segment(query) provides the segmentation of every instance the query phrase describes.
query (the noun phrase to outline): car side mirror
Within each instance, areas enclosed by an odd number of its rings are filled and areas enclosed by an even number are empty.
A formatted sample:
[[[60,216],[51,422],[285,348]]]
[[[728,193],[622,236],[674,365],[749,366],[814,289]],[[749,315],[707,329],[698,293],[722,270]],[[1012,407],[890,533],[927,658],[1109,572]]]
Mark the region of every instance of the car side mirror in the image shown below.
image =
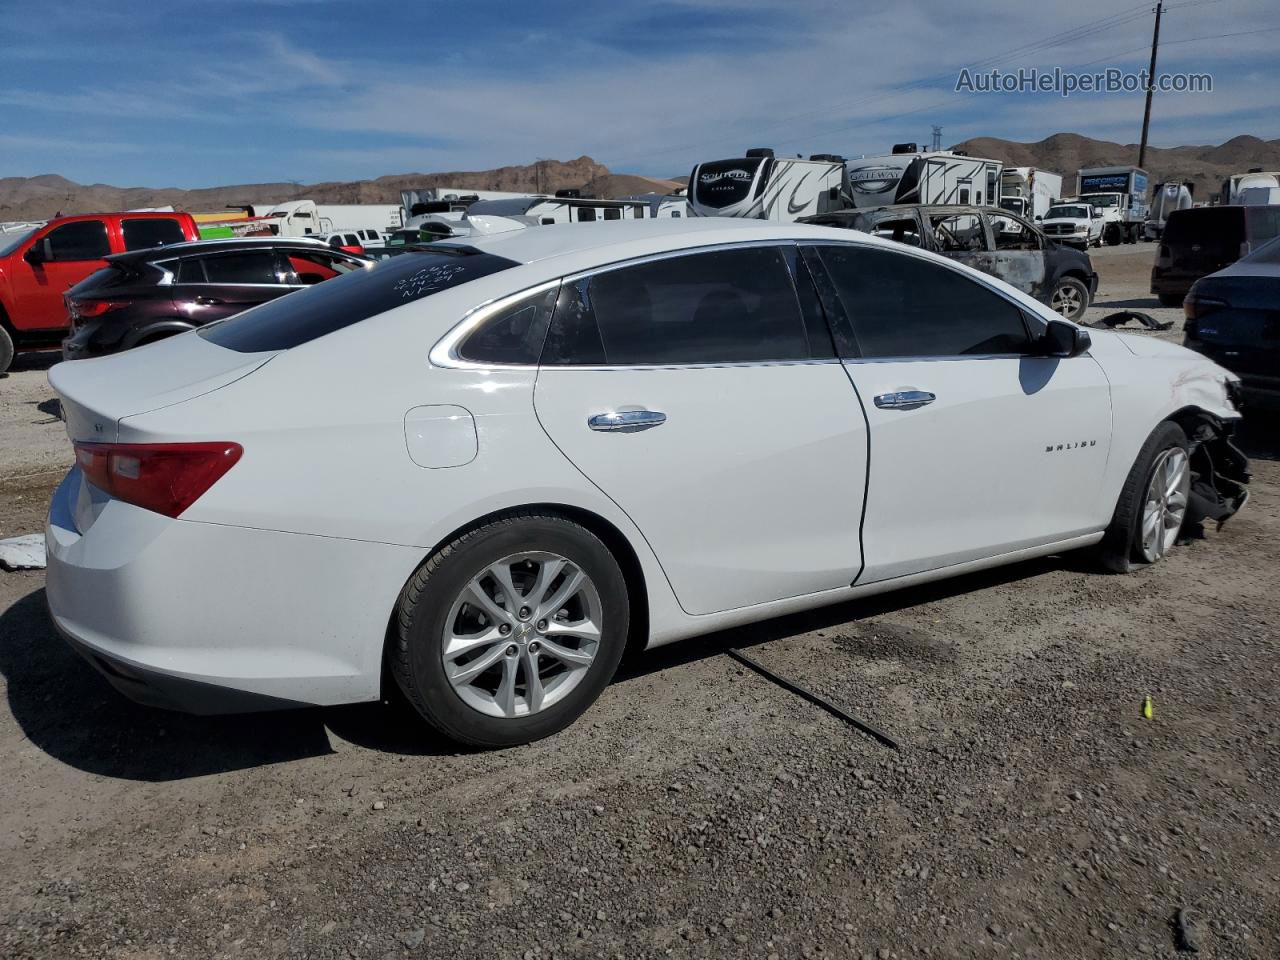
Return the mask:
[[[50,246],[47,237],[34,244],[24,255],[23,259],[28,263],[32,265],[38,265],[46,262],[52,259]]]
[[[1046,329],[1039,342],[1045,356],[1063,358],[1073,358],[1081,355],[1091,348],[1091,336],[1087,331],[1067,321],[1054,319],[1048,322]]]
[[[1043,221],[1043,218],[1044,219],[1042,215],[1036,215],[1034,219],[1038,222]]]

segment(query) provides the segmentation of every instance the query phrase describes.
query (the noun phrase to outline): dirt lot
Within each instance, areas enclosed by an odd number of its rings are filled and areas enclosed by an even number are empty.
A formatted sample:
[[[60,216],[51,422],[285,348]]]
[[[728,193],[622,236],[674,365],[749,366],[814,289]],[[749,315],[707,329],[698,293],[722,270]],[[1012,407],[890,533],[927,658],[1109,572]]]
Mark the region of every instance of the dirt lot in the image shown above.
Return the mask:
[[[1100,575],[1075,556],[1049,559],[689,642],[644,657],[568,732],[524,749],[468,755],[428,738],[399,706],[384,704],[244,718],[199,719],[149,710],[124,701],[55,638],[47,625],[40,572],[0,575],[0,957],[274,957],[1029,957],[1042,958],[1175,956],[1174,912],[1188,909],[1203,957],[1280,957],[1280,738],[1277,726],[1280,653],[1280,435],[1255,424],[1245,438],[1256,467],[1252,502],[1236,520],[1156,568],[1126,577]],[[38,357],[0,383],[0,537],[38,529],[54,476],[69,458]],[[904,747],[893,753],[747,671],[722,653],[734,645],[894,734]],[[1099,315],[1123,304],[1173,318],[1145,295],[1152,247],[1103,250]],[[1154,697],[1154,718],[1141,717],[1144,696]]]

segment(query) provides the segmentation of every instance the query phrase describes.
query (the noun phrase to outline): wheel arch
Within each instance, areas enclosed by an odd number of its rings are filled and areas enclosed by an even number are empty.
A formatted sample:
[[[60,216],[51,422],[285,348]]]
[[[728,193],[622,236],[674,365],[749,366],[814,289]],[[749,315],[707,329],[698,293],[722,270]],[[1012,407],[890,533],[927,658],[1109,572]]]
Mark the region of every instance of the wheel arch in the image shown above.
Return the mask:
[[[125,336],[122,342],[122,349],[129,349],[170,336],[196,329],[196,325],[178,318],[167,318],[149,324],[144,327],[132,331]]]
[[[640,559],[629,539],[614,523],[592,510],[557,502],[532,502],[493,511],[463,524],[446,534],[424,552],[421,560],[405,580],[406,584],[428,560],[444,547],[469,531],[502,518],[525,514],[548,514],[562,517],[583,527],[601,540],[618,562],[628,587],[629,615],[629,628],[624,657],[629,658],[643,650],[648,640],[650,618],[648,585]],[[388,615],[384,644],[382,683],[384,694],[395,685],[390,680],[385,661],[385,651],[390,649],[398,613],[394,606]]]

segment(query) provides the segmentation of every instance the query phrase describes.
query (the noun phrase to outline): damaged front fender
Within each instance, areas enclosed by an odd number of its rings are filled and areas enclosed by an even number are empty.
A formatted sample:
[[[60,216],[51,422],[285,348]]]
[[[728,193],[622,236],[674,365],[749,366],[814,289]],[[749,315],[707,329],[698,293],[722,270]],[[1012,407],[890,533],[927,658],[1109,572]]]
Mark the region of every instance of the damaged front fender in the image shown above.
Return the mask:
[[[1200,412],[1189,422],[1184,422],[1189,441],[1189,457],[1192,477],[1186,524],[1192,529],[1208,520],[1215,521],[1219,528],[1248,501],[1248,485],[1251,478],[1248,458],[1232,441],[1237,421],[1226,421],[1207,413]]]

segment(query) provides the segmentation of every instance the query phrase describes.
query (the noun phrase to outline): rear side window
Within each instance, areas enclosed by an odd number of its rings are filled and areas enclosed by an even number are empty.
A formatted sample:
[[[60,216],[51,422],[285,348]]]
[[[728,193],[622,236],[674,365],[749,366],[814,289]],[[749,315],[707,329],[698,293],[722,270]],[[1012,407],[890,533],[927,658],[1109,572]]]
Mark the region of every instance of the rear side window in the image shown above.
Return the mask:
[[[158,218],[160,219],[126,219],[121,223],[125,249],[129,251],[185,242],[186,238],[177,220]]]
[[[1218,208],[1204,208],[1187,211],[1176,211],[1170,214],[1162,239],[1164,244],[1187,244],[1198,243],[1213,247],[1236,247],[1244,241],[1244,209],[1240,207],[1227,206]]]
[[[850,246],[829,246],[822,249],[820,255],[853,328],[861,358],[922,357],[1028,353],[1030,341],[1019,307],[959,272],[910,254]]]
[[[1270,206],[1247,207],[1246,219],[1247,225],[1248,241],[1255,247],[1275,237],[1280,235],[1280,207]]]
[[[457,354],[465,360],[482,363],[534,365],[538,363],[559,287],[554,287],[522,299],[489,318],[463,342]]]
[[[187,258],[179,262],[175,276],[176,282],[180,284],[206,283],[206,277],[203,260],[199,258]]]
[[[288,349],[395,308],[519,264],[514,261],[466,247],[435,246],[428,252],[410,251],[382,262],[374,268],[355,271],[270,302],[229,319],[203,328],[199,335],[219,345],[245,353]]]
[[[45,239],[49,244],[52,261],[81,261],[102,259],[110,254],[106,224],[102,221],[93,220],[68,223],[56,228],[47,235]]]
[[[242,284],[279,284],[274,254],[266,250],[224,254],[205,258],[204,263],[208,282],[213,283]]]
[[[811,349],[792,280],[781,251],[771,246],[681,255],[609,271],[569,286],[556,315],[556,332],[548,342],[547,363],[634,365],[747,362],[805,359],[822,355],[823,345]]]

